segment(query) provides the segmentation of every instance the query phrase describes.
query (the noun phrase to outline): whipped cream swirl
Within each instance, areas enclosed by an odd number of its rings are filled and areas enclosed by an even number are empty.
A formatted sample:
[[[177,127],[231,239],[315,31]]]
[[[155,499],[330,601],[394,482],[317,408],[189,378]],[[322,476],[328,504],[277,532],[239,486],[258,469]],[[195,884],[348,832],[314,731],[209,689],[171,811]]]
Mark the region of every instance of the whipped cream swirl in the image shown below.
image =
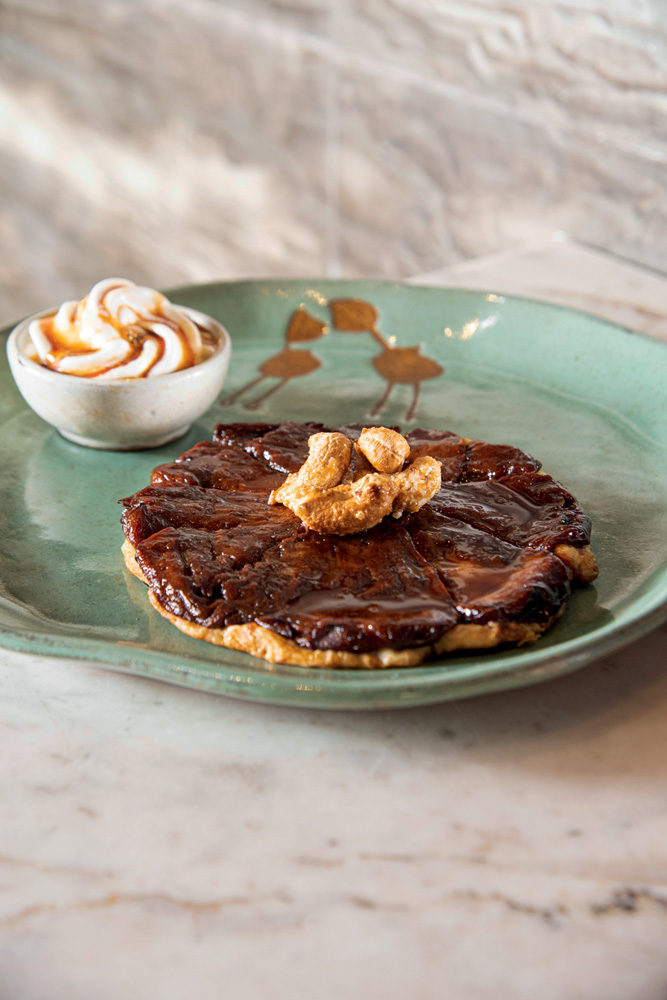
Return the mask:
[[[110,278],[98,282],[81,302],[64,302],[56,313],[31,321],[28,332],[41,363],[56,371],[72,375],[105,380],[159,376],[198,364],[209,356],[214,349],[211,336],[182,308],[175,306],[161,293],[121,278]]]

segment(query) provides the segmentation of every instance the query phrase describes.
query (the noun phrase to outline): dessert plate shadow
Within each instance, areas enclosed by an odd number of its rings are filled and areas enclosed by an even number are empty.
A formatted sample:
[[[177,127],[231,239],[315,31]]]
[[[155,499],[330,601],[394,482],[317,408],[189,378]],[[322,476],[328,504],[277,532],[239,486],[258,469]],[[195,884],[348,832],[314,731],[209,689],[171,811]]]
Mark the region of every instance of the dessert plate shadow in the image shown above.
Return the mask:
[[[667,619],[667,345],[580,312],[501,294],[427,288],[386,283],[314,281],[220,283],[169,290],[171,300],[206,312],[224,324],[233,340],[232,364],[222,396],[181,440],[154,451],[121,453],[90,451],[66,441],[28,409],[14,386],[4,354],[0,368],[0,644],[23,651],[74,657],[118,670],[248,700],[326,708],[365,709],[418,705],[530,684],[571,671],[633,640]],[[276,665],[184,636],[149,606],[145,587],[128,573],[122,560],[119,499],[147,485],[152,468],[209,436],[215,423],[243,420],[279,421],[290,419],[335,424],[354,421],[446,428],[464,436],[515,445],[532,454],[574,494],[593,522],[592,545],[601,567],[597,583],[575,591],[562,618],[536,645],[438,658],[421,667],[376,671],[318,670]]]

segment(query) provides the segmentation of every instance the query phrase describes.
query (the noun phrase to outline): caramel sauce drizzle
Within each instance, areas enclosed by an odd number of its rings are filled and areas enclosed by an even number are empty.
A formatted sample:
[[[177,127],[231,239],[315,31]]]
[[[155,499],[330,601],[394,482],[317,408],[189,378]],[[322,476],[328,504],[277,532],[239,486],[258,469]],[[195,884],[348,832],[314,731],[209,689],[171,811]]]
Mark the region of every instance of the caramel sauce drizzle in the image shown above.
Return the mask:
[[[157,347],[157,354],[147,371],[136,377],[145,378],[153,367],[161,360],[165,351],[165,343],[163,338],[146,330],[138,323],[127,326],[118,321],[103,303],[100,303],[99,313],[104,322],[113,328],[126,341],[134,348],[123,360],[123,366],[139,358],[144,342],[149,339],[155,342]],[[62,358],[75,354],[83,356],[96,354],[96,349],[80,341],[74,345],[55,334],[53,323],[56,312],[43,318],[41,329],[51,346],[48,356],[50,363],[55,367]],[[195,355],[190,343],[178,324],[168,317],[160,309],[158,313],[161,323],[171,329],[181,342],[185,359],[182,369],[194,366],[196,362]],[[89,372],[76,375],[80,378],[95,378],[112,370],[118,364],[111,364]],[[196,322],[192,320],[200,331],[204,342],[209,345],[215,342],[210,334]],[[86,299],[80,305],[80,310],[84,307]]]

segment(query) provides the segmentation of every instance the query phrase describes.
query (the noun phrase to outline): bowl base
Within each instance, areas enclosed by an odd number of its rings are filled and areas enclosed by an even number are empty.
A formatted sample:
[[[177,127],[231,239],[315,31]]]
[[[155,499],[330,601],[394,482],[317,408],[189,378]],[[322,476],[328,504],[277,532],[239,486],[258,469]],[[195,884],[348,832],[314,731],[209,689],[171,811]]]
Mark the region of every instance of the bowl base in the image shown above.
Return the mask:
[[[191,427],[189,423],[164,434],[147,437],[139,437],[133,440],[126,440],[122,442],[116,442],[83,436],[58,428],[58,432],[66,439],[80,446],[101,450],[120,451],[132,451],[154,449],[169,443],[185,435]]]

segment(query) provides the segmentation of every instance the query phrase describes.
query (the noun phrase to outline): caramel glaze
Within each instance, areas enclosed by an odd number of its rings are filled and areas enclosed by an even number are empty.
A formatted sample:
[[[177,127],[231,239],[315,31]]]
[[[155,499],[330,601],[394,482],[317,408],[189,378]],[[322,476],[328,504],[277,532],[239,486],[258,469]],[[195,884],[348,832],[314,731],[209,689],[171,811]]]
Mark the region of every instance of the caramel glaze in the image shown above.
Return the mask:
[[[215,428],[212,441],[199,443],[179,458],[154,470],[151,485],[123,500],[122,528],[136,551],[136,559],[158,602],[173,615],[213,628],[254,621],[304,647],[365,652],[387,647],[408,648],[434,642],[457,623],[499,621],[546,622],[556,614],[570,594],[569,570],[552,551],[557,544],[588,545],[591,522],[560,483],[539,472],[540,463],[514,447],[465,440],[447,431],[415,430],[406,435],[412,447],[409,460],[430,453],[442,462],[443,479],[441,491],[417,513],[385,521],[365,533],[343,537],[308,531],[286,507],[267,505],[268,494],[306,460],[310,434],[329,429],[320,424],[222,424]],[[362,424],[335,428],[357,438]]]
[[[154,367],[164,355],[165,346],[163,338],[147,332],[136,331],[115,320],[106,307],[100,307],[101,318],[115,329],[126,340],[133,346],[134,350],[123,359],[122,364],[127,364],[139,357],[144,339],[149,338],[156,342],[158,351],[150,367]],[[56,335],[53,327],[54,316],[44,317],[42,329],[51,346],[50,357],[51,363],[43,366],[56,368],[57,362],[72,354],[83,355],[94,355],[97,351],[82,342],[74,346]],[[194,366],[196,362],[195,354],[189,342],[177,324],[168,317],[160,314],[160,322],[171,329],[178,336],[184,351],[185,361],[180,370]],[[98,367],[89,373],[77,374],[78,378],[95,378],[113,369],[117,364]],[[215,343],[205,328],[196,323],[204,343]],[[140,377],[146,377],[146,373]]]

